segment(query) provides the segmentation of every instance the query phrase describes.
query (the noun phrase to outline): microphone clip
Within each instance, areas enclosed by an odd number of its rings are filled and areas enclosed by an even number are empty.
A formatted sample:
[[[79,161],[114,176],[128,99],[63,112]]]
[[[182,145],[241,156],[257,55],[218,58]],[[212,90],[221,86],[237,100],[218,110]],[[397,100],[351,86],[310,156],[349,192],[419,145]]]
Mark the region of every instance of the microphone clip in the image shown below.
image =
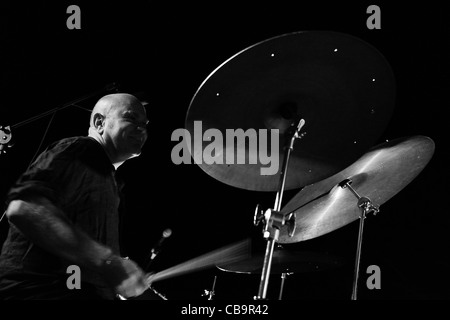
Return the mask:
[[[4,127],[0,125],[0,156],[2,153],[6,153],[5,147],[12,147],[11,138],[12,140],[12,135],[10,126],[8,126]]]
[[[151,249],[150,254],[147,265],[146,266],[146,270],[148,270],[151,265],[158,254],[160,253],[162,245],[163,245],[164,241],[172,235],[172,230],[170,229],[165,229],[162,234],[162,236],[153,248]]]

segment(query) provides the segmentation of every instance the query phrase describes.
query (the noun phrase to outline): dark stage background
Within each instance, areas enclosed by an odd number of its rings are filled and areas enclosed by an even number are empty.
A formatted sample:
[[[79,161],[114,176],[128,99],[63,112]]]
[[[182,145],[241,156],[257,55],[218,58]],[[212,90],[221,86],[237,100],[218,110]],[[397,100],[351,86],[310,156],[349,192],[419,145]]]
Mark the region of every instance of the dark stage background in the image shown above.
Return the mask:
[[[450,219],[447,205],[449,153],[447,149],[448,110],[448,91],[450,80],[448,8],[429,2],[396,6],[378,3],[332,4],[317,2],[260,2],[249,4],[221,1],[201,5],[197,3],[123,2],[97,2],[52,3],[44,1],[16,4],[11,1],[1,1],[1,42],[0,57],[1,81],[0,126],[13,125],[101,89],[114,81],[124,93],[144,92],[150,103],[147,108],[151,123],[148,141],[141,156],[126,163],[119,170],[127,183],[125,190],[129,212],[126,221],[126,254],[142,264],[165,228],[171,228],[173,232],[153,266],[156,272],[242,239],[251,238],[254,253],[263,253],[265,246],[260,227],[253,226],[253,215],[256,203],[272,208],[276,192],[245,191],[222,183],[209,176],[196,165],[173,165],[170,152],[176,143],[171,141],[172,131],[183,127],[189,104],[199,86],[212,71],[235,53],[268,38],[295,31],[324,30],[343,32],[358,37],[376,47],[391,65],[396,79],[396,98],[393,116],[379,141],[417,135],[429,136],[436,143],[436,151],[430,163],[414,181],[381,207],[381,213],[366,220],[362,253],[360,299],[448,299],[450,284],[448,251]],[[354,223],[317,238],[284,246],[285,250],[333,254],[345,260],[344,266],[322,272],[297,273],[287,277],[284,294],[285,300],[310,299],[350,300],[358,223]],[[13,130],[15,145],[0,157],[1,170],[0,181],[2,200],[11,185],[35,155],[51,142],[64,137],[87,134],[89,112],[73,106],[57,111],[46,133],[51,114]],[[211,268],[159,282],[154,286],[170,299],[203,299],[203,289],[210,289],[216,275],[216,299],[250,299],[258,293],[259,276],[230,273]],[[368,290],[365,285],[368,265],[378,265],[381,270],[381,290]],[[366,8],[371,4],[378,4],[381,9],[381,30],[368,30]],[[75,3],[81,8],[81,30],[68,30],[66,7]],[[280,275],[272,275],[269,284],[269,299],[276,299],[280,284]],[[81,107],[90,109],[101,95],[77,103]],[[299,189],[285,192],[284,204],[297,193]],[[7,230],[7,221],[1,221],[1,242]]]

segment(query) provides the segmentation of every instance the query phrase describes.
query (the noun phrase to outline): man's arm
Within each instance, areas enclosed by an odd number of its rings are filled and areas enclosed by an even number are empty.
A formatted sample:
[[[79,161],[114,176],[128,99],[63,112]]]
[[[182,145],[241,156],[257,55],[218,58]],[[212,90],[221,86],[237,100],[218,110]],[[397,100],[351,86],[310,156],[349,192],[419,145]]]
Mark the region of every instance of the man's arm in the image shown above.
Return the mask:
[[[31,242],[55,255],[75,263],[79,266],[97,270],[116,291],[126,297],[141,295],[146,289],[145,276],[141,269],[131,260],[121,258],[112,251],[112,249],[95,241],[86,234],[74,226],[65,216],[61,210],[46,198],[41,197],[24,200],[14,200],[10,202],[6,214],[10,222],[14,224]]]

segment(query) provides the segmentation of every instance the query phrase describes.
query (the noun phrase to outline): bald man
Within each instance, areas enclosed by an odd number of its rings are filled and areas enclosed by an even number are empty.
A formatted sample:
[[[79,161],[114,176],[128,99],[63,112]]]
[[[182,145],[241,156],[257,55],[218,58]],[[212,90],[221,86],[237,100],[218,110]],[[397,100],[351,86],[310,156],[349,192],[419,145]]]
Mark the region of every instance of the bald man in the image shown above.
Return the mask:
[[[138,99],[131,95],[127,94],[112,94],[101,98],[94,107],[91,115],[89,131],[89,136],[97,140],[104,148],[115,168],[116,168],[125,161],[140,154],[141,149],[147,138],[146,129],[148,121],[146,114],[145,109]]]
[[[127,298],[139,296],[148,288],[143,270],[134,262],[121,256],[119,233],[121,217],[119,208],[121,183],[116,178],[116,169],[127,160],[139,155],[147,137],[146,126],[148,122],[145,109],[137,98],[129,94],[113,94],[102,97],[96,104],[91,113],[88,136],[67,138],[54,143],[45,150],[18,180],[8,194],[6,215],[10,224],[9,232],[0,257],[0,299],[115,299],[116,295]]]

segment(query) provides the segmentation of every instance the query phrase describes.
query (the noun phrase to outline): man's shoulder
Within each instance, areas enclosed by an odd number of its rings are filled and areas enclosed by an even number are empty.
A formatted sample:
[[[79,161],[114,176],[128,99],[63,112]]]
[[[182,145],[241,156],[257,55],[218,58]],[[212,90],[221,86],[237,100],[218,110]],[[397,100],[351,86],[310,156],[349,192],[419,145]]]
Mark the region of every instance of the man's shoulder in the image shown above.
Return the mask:
[[[92,138],[85,136],[74,136],[61,139],[53,142],[48,145],[46,149],[42,152],[36,161],[39,163],[43,161],[47,162],[55,160],[60,161],[68,161],[70,162],[77,159],[82,159],[86,157],[94,157],[101,153],[101,147],[97,141]]]
[[[69,137],[63,138],[52,143],[52,146],[68,146],[78,144],[92,144],[96,143],[95,139],[92,138],[88,136],[71,136],[73,137]]]
[[[98,144],[93,138],[86,136],[72,136],[74,137],[69,137],[58,140],[52,143],[48,146],[47,151],[58,152],[68,152],[75,151],[77,153],[83,150],[95,149],[99,149]]]
[[[75,136],[62,139],[56,142],[51,146],[49,147],[50,157],[72,163],[80,163],[86,166],[86,165],[97,170],[104,171],[110,171],[112,166],[101,144],[93,138],[88,136]]]

